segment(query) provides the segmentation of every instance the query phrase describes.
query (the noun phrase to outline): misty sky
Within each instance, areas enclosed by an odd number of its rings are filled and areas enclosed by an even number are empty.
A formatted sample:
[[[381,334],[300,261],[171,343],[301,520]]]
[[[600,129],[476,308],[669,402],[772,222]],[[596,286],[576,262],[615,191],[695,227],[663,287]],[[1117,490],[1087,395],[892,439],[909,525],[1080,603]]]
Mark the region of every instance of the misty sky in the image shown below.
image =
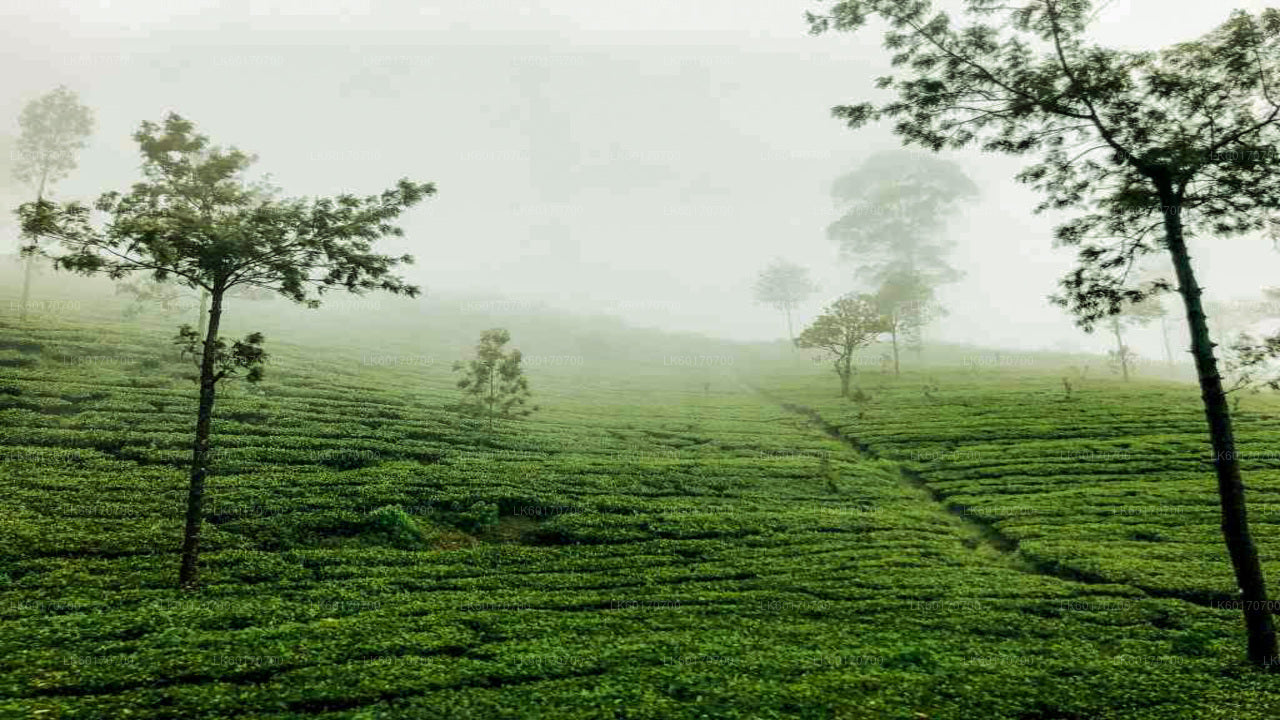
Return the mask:
[[[823,290],[800,315],[810,318],[824,302],[857,287],[823,230],[837,216],[827,193],[832,180],[872,152],[899,144],[884,126],[852,132],[830,117],[830,106],[871,96],[872,78],[889,71],[877,32],[809,37],[802,15],[811,3],[650,0],[624,4],[582,0],[525,3],[285,0],[146,2],[4,2],[0,28],[5,89],[0,95],[0,131],[15,135],[21,106],[60,82],[76,90],[97,112],[99,126],[78,172],[58,189],[60,198],[89,197],[134,181],[139,158],[130,135],[140,122],[173,110],[192,118],[213,140],[259,154],[259,168],[292,195],[379,191],[403,175],[438,183],[439,196],[409,214],[402,248],[419,258],[410,275],[433,293],[525,299],[579,312],[616,314],[639,324],[745,339],[770,339],[784,333],[780,315],[750,300],[754,273],[776,255],[811,267]],[[955,263],[967,276],[940,293],[952,313],[929,336],[1006,347],[1106,347],[1106,338],[1087,338],[1045,300],[1072,257],[1051,247],[1052,218],[1031,215],[1036,196],[1011,180],[1022,160],[966,153],[952,155],[982,188],[983,198],[954,223]],[[1119,0],[1108,5],[1095,35],[1103,43],[1154,48],[1201,34],[1224,19],[1232,5],[1186,0]],[[1261,239],[1241,238],[1195,248],[1206,288],[1223,298],[1240,297],[1275,283],[1280,255]]]

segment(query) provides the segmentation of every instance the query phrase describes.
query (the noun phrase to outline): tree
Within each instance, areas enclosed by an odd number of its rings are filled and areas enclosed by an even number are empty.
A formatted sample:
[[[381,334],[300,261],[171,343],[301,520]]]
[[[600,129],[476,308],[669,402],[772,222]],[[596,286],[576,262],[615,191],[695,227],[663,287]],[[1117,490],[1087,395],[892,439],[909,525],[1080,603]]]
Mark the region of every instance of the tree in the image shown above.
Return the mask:
[[[1170,289],[1168,283],[1133,287],[1127,272],[1142,255],[1166,252],[1173,265],[1184,308],[1214,456],[1223,533],[1240,594],[1251,662],[1262,666],[1277,660],[1276,632],[1258,554],[1249,527],[1230,414],[1187,240],[1197,234],[1228,236],[1264,230],[1269,216],[1280,206],[1280,173],[1275,173],[1275,143],[1280,137],[1280,97],[1275,94],[1280,38],[1280,11],[1268,8],[1256,16],[1236,10],[1224,24],[1198,39],[1155,52],[1110,49],[1089,42],[1086,32],[1095,15],[1090,0],[968,1],[966,25],[959,26],[927,0],[837,0],[822,14],[808,13],[811,32],[857,30],[874,14],[888,23],[884,40],[898,74],[878,78],[877,87],[893,94],[888,102],[839,106],[833,112],[853,128],[887,117],[904,142],[936,151],[977,145],[986,151],[1040,157],[1017,175],[1045,197],[1038,210],[1078,211],[1055,231],[1057,244],[1078,248],[1076,268],[1064,278],[1058,302],[1070,308],[1087,330],[1128,302]]]
[[[17,159],[16,138],[6,133],[0,133],[0,198],[6,198],[11,194],[18,192],[20,185],[16,177],[16,165]]]
[[[1125,327],[1137,327],[1144,326],[1164,315],[1164,309],[1159,301],[1159,297],[1152,295],[1139,302],[1123,306],[1119,312],[1110,316],[1108,322],[1116,344],[1116,349],[1110,352],[1114,361],[1121,369],[1123,380],[1128,383],[1130,377],[1129,370],[1130,366],[1136,358],[1136,354],[1124,341],[1123,332]]]
[[[88,136],[93,132],[94,122],[93,113],[88,107],[80,103],[77,94],[64,86],[59,86],[48,93],[28,103],[21,112],[19,119],[21,132],[16,144],[16,158],[11,171],[14,178],[20,182],[34,187],[37,205],[43,201],[45,195],[52,185],[68,176],[77,166],[77,153],[86,146]],[[34,257],[28,255],[24,264],[24,273],[19,310],[21,320],[26,321]]]
[[[849,387],[853,372],[852,361],[854,352],[874,341],[879,334],[887,331],[887,322],[878,310],[873,296],[849,293],[829,305],[819,317],[793,341],[797,347],[824,350],[833,362],[834,368],[841,381],[841,397],[849,397]]]
[[[492,431],[495,418],[511,419],[526,416],[537,410],[536,406],[527,409],[525,405],[531,394],[521,366],[522,354],[518,349],[504,350],[511,337],[506,329],[494,328],[483,332],[475,350],[475,357],[465,363],[458,362],[453,365],[454,371],[465,371],[464,375],[456,384],[463,392],[463,400],[459,407],[469,414],[487,418],[488,429]]]
[[[1142,303],[1147,314],[1159,320],[1164,355],[1167,367],[1172,369],[1175,365],[1170,334],[1170,325],[1171,313],[1164,300],[1164,294],[1152,294]],[[1171,286],[1170,278],[1174,276],[1172,267],[1166,259],[1151,255],[1152,262],[1145,263],[1138,275],[1139,283],[1149,287]]]
[[[767,267],[761,270],[754,285],[754,294],[757,302],[768,305],[785,313],[789,339],[794,343],[795,338],[792,322],[792,311],[814,293],[818,289],[816,284],[811,280],[807,269],[783,259],[775,258]]]
[[[946,221],[956,213],[961,202],[977,197],[978,189],[957,164],[925,154],[899,151],[884,151],[872,155],[857,169],[838,178],[832,186],[832,196],[844,214],[827,228],[828,237],[838,243],[842,258],[857,262],[861,278],[879,286],[897,276],[913,277],[930,289],[959,278],[961,274],[949,263],[948,256],[954,245],[945,234]]]
[[[378,239],[404,234],[394,222],[402,212],[435,192],[433,185],[402,180],[379,195],[306,199],[282,198],[275,189],[245,182],[244,173],[255,159],[234,148],[215,147],[186,119],[170,113],[160,125],[145,121],[133,136],[141,148],[143,179],[126,193],[108,192],[101,195],[94,207],[111,218],[101,228],[91,224],[89,207],[73,202],[58,206],[42,199],[18,209],[24,230],[32,240],[23,253],[50,255],[55,267],[87,275],[103,273],[116,280],[141,272],[160,282],[173,280],[192,289],[209,293],[210,305],[203,339],[187,325],[181,329],[177,344],[200,356],[199,394],[179,583],[188,589],[197,585],[204,488],[209,471],[209,442],[217,384],[240,368],[249,370],[251,380],[259,376],[261,336],[254,332],[228,349],[220,336],[224,298],[240,287],[277,293],[308,307],[318,307],[324,294],[336,289],[359,294],[375,290],[416,296],[420,290],[392,273],[399,265],[413,262],[411,257],[375,254],[372,246]],[[56,254],[41,247],[39,238],[60,240],[62,251]]]
[[[883,317],[891,340],[894,375],[900,375],[899,350],[899,341],[902,336],[909,338],[918,337],[922,326],[930,320],[934,313],[931,303],[933,291],[920,276],[903,270],[893,272],[884,279],[874,297],[877,310]]]

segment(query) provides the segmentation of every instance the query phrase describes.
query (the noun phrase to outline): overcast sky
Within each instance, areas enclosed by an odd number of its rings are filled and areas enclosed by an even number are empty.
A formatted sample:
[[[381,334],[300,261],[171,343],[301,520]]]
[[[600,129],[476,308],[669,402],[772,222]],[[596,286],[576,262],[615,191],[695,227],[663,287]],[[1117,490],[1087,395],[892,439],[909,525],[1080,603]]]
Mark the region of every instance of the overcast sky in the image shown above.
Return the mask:
[[[71,86],[97,111],[98,128],[78,173],[58,190],[61,197],[89,197],[135,180],[138,158],[130,135],[139,122],[175,110],[193,119],[212,139],[259,154],[259,168],[292,195],[379,191],[403,175],[438,183],[439,196],[408,215],[402,248],[419,258],[411,274],[431,292],[539,300],[575,311],[615,313],[637,323],[745,339],[777,338],[785,328],[777,313],[751,303],[753,274],[776,255],[811,267],[823,290],[800,314],[811,318],[825,302],[855,287],[851,266],[841,264],[823,228],[837,216],[827,193],[832,180],[874,151],[898,146],[884,126],[852,132],[830,117],[830,106],[871,96],[871,80],[889,69],[877,34],[807,36],[803,1],[655,0],[620,4],[587,0],[402,2],[371,0],[38,1],[0,4],[0,69],[7,81],[0,93],[0,131],[15,134],[21,105],[61,82]],[[1006,347],[1105,346],[1105,338],[1088,339],[1044,299],[1071,262],[1071,253],[1051,248],[1052,219],[1031,215],[1036,196],[1011,180],[1021,160],[966,153],[953,156],[982,188],[982,198],[950,227],[964,279],[941,292],[952,313],[930,335]],[[1118,0],[1107,5],[1095,36],[1104,43],[1154,48],[1198,35],[1225,19],[1230,4],[1187,0]],[[1280,256],[1260,239],[1243,238],[1196,248],[1209,292],[1234,298],[1275,283]]]

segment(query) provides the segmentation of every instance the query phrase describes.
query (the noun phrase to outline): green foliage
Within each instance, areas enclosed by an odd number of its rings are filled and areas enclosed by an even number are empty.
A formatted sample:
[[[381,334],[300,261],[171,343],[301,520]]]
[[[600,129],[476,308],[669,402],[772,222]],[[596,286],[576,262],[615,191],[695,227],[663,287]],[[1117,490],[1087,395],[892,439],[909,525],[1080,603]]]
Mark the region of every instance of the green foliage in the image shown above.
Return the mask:
[[[1077,248],[1077,264],[1060,282],[1062,293],[1052,300],[1069,309],[1086,331],[1130,304],[1170,290],[1168,279],[1134,283],[1129,272],[1148,255],[1167,255],[1175,270],[1189,328],[1221,496],[1224,535],[1243,599],[1251,663],[1272,666],[1280,651],[1266,587],[1243,499],[1245,490],[1235,452],[1229,409],[1186,237],[1225,236],[1275,230],[1274,215],[1280,211],[1280,153],[1280,97],[1272,91],[1280,77],[1280,10],[1269,7],[1256,15],[1237,9],[1223,24],[1194,41],[1179,43],[1157,52],[1104,48],[1088,39],[1087,29],[1098,17],[1090,0],[1040,0],[1018,5],[979,0],[964,5],[969,24],[957,25],[929,1],[837,0],[826,15],[808,14],[813,32],[857,29],[873,14],[888,23],[883,41],[903,75],[878,78],[877,88],[890,90],[894,98],[881,105],[865,103],[835,109],[853,128],[887,117],[903,140],[935,151],[977,145],[987,151],[1040,157],[1017,176],[1044,196],[1036,211],[1075,212],[1054,231],[1057,244]],[[1127,349],[1118,337],[1116,356],[1127,379]]]
[[[134,136],[142,151],[144,179],[127,193],[105,192],[95,204],[95,209],[112,217],[111,223],[96,229],[90,222],[89,208],[74,202],[59,206],[46,202],[25,204],[18,210],[25,230],[35,237],[52,237],[63,244],[63,253],[52,255],[55,266],[83,274],[105,273],[115,279],[137,272],[149,273],[155,281],[173,280],[218,295],[240,286],[279,293],[297,302],[315,306],[325,292],[339,288],[358,293],[373,290],[415,295],[420,291],[391,273],[398,265],[413,262],[410,256],[391,257],[371,252],[376,239],[403,235],[394,222],[402,212],[434,193],[434,186],[404,180],[379,195],[308,199],[282,198],[272,187],[248,184],[243,175],[254,159],[240,150],[215,147],[186,119],[170,113],[161,125],[145,121]],[[39,248],[27,247],[26,252],[43,252]]]
[[[460,529],[469,532],[479,532],[497,525],[499,518],[499,508],[497,503],[480,500],[456,514],[454,521]]]
[[[475,350],[475,356],[465,363],[456,362],[452,369],[465,373],[457,382],[457,387],[463,391],[463,400],[459,406],[462,411],[471,415],[486,418],[491,430],[495,419],[513,419],[527,416],[539,408],[525,406],[531,395],[528,383],[521,367],[522,355],[518,349],[505,350],[506,343],[510,341],[510,334],[506,329],[496,328],[483,332]]]
[[[934,290],[919,273],[907,271],[891,271],[886,273],[874,297],[876,307],[885,320],[886,330],[891,333],[896,356],[898,340],[905,340],[910,349],[923,350],[923,329],[928,323],[944,314],[943,308],[934,301]],[[895,370],[898,363],[895,357]]]
[[[370,511],[363,525],[362,534],[365,539],[392,547],[411,549],[423,547],[425,540],[424,534],[414,519],[400,505],[389,505]]]
[[[823,350],[832,360],[842,384],[842,396],[848,396],[848,386],[853,372],[852,363],[853,352],[869,344],[880,334],[888,330],[887,322],[876,306],[875,297],[850,293],[843,296],[829,305],[820,316],[795,339],[796,347]]]
[[[181,526],[193,395],[186,382],[133,388],[133,360],[152,356],[171,334],[160,321],[106,334],[119,309],[86,303],[101,322],[10,330],[5,340],[39,352],[40,364],[6,371],[0,397],[32,406],[0,408],[0,569],[10,580],[0,588],[0,715],[68,717],[534,717],[597,718],[603,713],[693,720],[696,716],[984,719],[1273,720],[1276,680],[1239,662],[1236,614],[1211,606],[1235,587],[1221,552],[1195,390],[1171,384],[1082,382],[1075,403],[1056,402],[1061,372],[930,370],[947,390],[931,404],[919,392],[925,376],[883,381],[862,409],[831,397],[824,380],[742,361],[736,370],[773,397],[810,404],[880,456],[873,458],[788,415],[770,400],[725,381],[708,397],[681,375],[647,375],[623,364],[610,384],[546,378],[547,419],[510,436],[472,435],[469,421],[443,409],[457,394],[446,366],[398,371],[358,363],[359,350],[275,343],[266,396],[248,396],[230,385],[214,440],[220,472],[207,497],[205,591],[191,595],[171,586],[175,529]],[[1260,518],[1280,513],[1280,461],[1271,456],[1279,415],[1274,399],[1261,397],[1239,427]],[[961,506],[1021,543],[1017,555],[988,548],[946,505]],[[378,452],[385,462],[341,473],[319,463],[325,451],[345,448]],[[407,329],[386,342],[389,354],[422,351]],[[489,539],[515,519],[533,526],[518,538]],[[1026,568],[1033,561],[1091,580],[1078,582]],[[453,530],[477,503],[475,538]],[[912,469],[942,503],[903,479]],[[124,359],[92,368],[75,360],[86,356]],[[1132,541],[1135,531],[1158,532],[1166,542]]]
[[[969,7],[962,24],[929,3],[888,0],[842,0],[809,17],[813,32],[860,29],[872,14],[888,22],[884,45],[894,52],[895,73],[877,82],[893,96],[888,102],[838,106],[833,112],[853,127],[888,118],[903,141],[935,151],[976,145],[987,151],[1040,157],[1017,176],[1044,195],[1039,211],[1075,209],[1079,214],[1057,227],[1057,243],[1078,248],[1078,267],[1063,279],[1059,302],[1071,308],[1086,327],[1115,312],[1124,304],[1167,289],[1168,284],[1130,287],[1126,270],[1143,257],[1163,250],[1164,219],[1173,214],[1194,234],[1222,236],[1263,230],[1280,203],[1280,173],[1275,172],[1280,125],[1280,99],[1271,92],[1280,71],[1280,11],[1269,8],[1256,15],[1237,10],[1219,27],[1198,39],[1154,52],[1104,48],[1090,41],[1086,33],[1095,18],[1094,3],[1041,0],[1016,7],[980,2]]]
[[[345,448],[323,452],[318,459],[318,464],[340,471],[353,470],[378,465],[382,460],[377,453],[366,450]]]
[[[262,347],[264,336],[256,332],[248,334],[243,341],[237,339],[229,349],[223,337],[212,340],[212,365],[215,383],[242,371],[246,371],[245,380],[252,383],[261,381],[268,356]],[[205,342],[191,326],[183,324],[174,340],[174,344],[179,348],[181,356],[195,361],[198,368],[204,364],[203,350]]]
[[[93,208],[111,219],[95,227],[89,208],[75,201],[58,206],[41,198],[18,208],[24,234],[28,241],[23,254],[50,256],[55,267],[86,275],[104,274],[115,281],[141,272],[157,284],[172,282],[209,294],[208,328],[199,333],[184,324],[175,341],[185,354],[198,359],[200,394],[191,465],[190,509],[185,529],[179,583],[191,588],[197,584],[201,517],[197,511],[210,465],[208,457],[217,383],[241,370],[252,384],[262,379],[263,335],[255,331],[229,348],[219,335],[224,300],[230,291],[251,290],[280,295],[314,308],[325,293],[338,288],[357,294],[373,290],[416,296],[420,290],[392,273],[398,266],[412,262],[411,256],[385,256],[372,251],[375,241],[404,234],[395,222],[403,212],[434,193],[434,185],[403,180],[382,194],[361,198],[347,194],[332,198],[286,198],[264,183],[249,183],[244,174],[255,159],[240,150],[216,147],[189,121],[171,112],[160,125],[144,121],[133,137],[141,150],[143,179],[125,192],[101,193]],[[60,250],[45,249],[40,242],[48,237],[59,241]]]

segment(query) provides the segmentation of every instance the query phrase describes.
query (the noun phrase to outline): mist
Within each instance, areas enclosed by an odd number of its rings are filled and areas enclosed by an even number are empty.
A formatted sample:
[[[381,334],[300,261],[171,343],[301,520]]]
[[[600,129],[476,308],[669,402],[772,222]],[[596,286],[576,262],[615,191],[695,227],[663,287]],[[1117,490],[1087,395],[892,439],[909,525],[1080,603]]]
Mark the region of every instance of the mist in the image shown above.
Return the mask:
[[[557,719],[1272,720],[1280,715],[1275,589],[1280,563],[1280,75],[1280,8],[1183,0],[824,0],[817,2],[273,0],[14,0],[0,11],[0,607],[0,717]]]
[[[749,286],[756,271],[776,255],[810,268],[821,290],[798,309],[801,323],[817,315],[826,302],[859,286],[823,230],[837,215],[829,194],[831,182],[875,151],[898,146],[885,126],[854,134],[830,116],[829,107],[871,93],[871,79],[889,69],[873,35],[809,37],[801,4],[657,3],[608,10],[586,2],[539,3],[516,10],[494,3],[241,3],[104,2],[96,5],[12,3],[3,32],[8,83],[0,111],[9,118],[42,89],[61,83],[76,88],[97,111],[99,125],[77,173],[58,190],[62,198],[86,197],[133,182],[138,160],[131,134],[139,122],[174,110],[196,121],[215,141],[259,154],[256,169],[293,194],[372,193],[399,176],[435,181],[440,195],[408,221],[402,249],[418,258],[409,276],[432,293],[541,304],[574,313],[616,315],[634,324],[743,340],[779,338],[775,314],[753,303]],[[1019,159],[950,152],[983,190],[948,229],[962,279],[938,289],[948,315],[928,329],[933,339],[1021,349],[1104,349],[1108,341],[1083,334],[1068,315],[1045,300],[1074,260],[1071,251],[1052,248],[1053,216],[1034,216],[1035,193],[1014,181]],[[1099,39],[1136,47],[1155,47],[1185,38],[1226,15],[1209,4],[1189,4],[1174,14],[1156,1],[1108,3]],[[1280,257],[1265,240],[1204,240],[1196,253],[1208,292],[1227,300],[1275,275]],[[1139,333],[1135,345],[1154,351],[1153,339]]]

